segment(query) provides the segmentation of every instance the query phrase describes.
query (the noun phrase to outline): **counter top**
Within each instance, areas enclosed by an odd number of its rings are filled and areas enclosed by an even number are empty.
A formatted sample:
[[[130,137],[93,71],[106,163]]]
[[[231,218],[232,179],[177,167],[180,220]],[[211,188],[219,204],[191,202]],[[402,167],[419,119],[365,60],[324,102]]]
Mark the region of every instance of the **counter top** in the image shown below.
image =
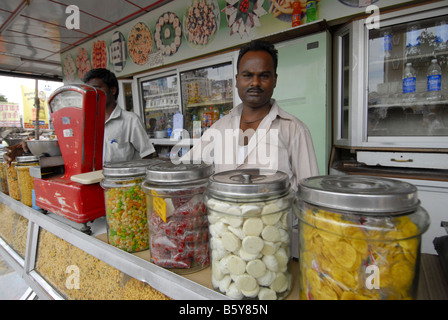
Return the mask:
[[[1,216],[7,211],[10,226],[5,226],[8,230],[13,229],[19,239],[14,239],[14,235],[8,235],[5,240],[0,237],[0,253],[10,265],[14,267],[41,299],[67,299],[90,298],[85,294],[91,294],[94,299],[147,299],[204,300],[224,300],[229,298],[213,290],[211,284],[210,267],[190,274],[180,275],[151,263],[149,250],[131,254],[107,244],[105,229],[105,219],[101,218],[91,223],[92,234],[88,235],[80,231],[81,225],[66,221],[62,217],[52,214],[42,214],[5,195],[0,192],[0,221],[5,224]],[[418,299],[448,299],[448,287],[436,256],[423,254],[421,262]],[[57,286],[58,282],[67,286],[68,276],[64,263],[69,267],[75,265],[81,268],[81,283],[94,282],[96,287],[81,293],[77,290],[71,291],[76,294],[68,297]],[[297,261],[291,261],[291,268],[294,280],[292,289],[286,300],[297,300],[299,296],[298,292],[299,268]],[[99,281],[109,282],[114,287],[104,291]],[[104,295],[99,297],[98,292]],[[56,260],[58,265],[53,265]],[[94,277],[87,279],[82,277]]]

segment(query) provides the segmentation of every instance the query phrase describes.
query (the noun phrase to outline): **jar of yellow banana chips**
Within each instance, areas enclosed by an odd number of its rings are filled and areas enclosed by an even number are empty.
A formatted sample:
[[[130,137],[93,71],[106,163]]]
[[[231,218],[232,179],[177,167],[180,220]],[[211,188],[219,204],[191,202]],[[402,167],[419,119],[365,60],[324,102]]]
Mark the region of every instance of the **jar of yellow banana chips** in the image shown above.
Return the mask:
[[[408,183],[391,179],[361,176],[318,176],[302,180],[295,201],[294,210],[299,219],[299,257],[300,279],[299,291],[300,299],[332,299],[349,300],[382,299],[416,299],[420,258],[421,235],[429,228],[429,215],[420,205],[416,187]]]

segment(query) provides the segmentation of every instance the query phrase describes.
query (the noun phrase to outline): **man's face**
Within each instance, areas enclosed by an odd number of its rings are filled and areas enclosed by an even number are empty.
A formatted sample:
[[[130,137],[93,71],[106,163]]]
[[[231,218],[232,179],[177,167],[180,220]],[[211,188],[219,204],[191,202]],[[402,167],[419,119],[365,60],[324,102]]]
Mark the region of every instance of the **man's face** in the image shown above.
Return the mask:
[[[101,89],[105,92],[107,97],[106,102],[106,106],[115,105],[115,99],[114,95],[116,91],[115,87],[110,88],[104,83],[102,79],[98,78],[91,78],[86,84],[91,86],[95,88]]]
[[[262,51],[249,51],[241,58],[237,75],[236,76],[236,86],[238,90],[238,93],[244,105],[253,108],[261,107],[269,103],[276,85],[277,76],[275,72],[273,60],[269,53]]]

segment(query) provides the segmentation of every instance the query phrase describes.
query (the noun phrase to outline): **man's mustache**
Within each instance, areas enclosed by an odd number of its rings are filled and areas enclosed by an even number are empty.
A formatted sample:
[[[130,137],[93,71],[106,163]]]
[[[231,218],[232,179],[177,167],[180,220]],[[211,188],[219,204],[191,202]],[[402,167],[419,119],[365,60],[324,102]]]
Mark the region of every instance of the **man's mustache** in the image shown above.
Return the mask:
[[[253,87],[249,88],[246,92],[254,92],[261,93],[265,91],[259,87]]]

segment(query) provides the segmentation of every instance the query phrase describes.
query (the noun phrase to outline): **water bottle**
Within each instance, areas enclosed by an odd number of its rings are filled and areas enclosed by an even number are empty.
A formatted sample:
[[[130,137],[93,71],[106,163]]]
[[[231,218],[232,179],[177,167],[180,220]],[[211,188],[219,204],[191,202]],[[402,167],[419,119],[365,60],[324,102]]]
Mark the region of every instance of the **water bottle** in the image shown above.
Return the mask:
[[[173,128],[173,119],[172,114],[168,114],[167,117],[168,115],[167,126],[167,134],[168,138],[170,138],[172,134]]]
[[[410,61],[416,60],[417,57],[420,56],[421,51],[420,46],[420,34],[419,25],[417,24],[413,24],[407,27],[406,40],[406,58]]]
[[[440,20],[436,25],[436,29],[435,34],[436,32],[435,39],[436,44],[435,47],[435,53],[440,54],[447,54],[448,46],[448,25],[446,21],[444,20]]]
[[[408,62],[405,67],[403,74],[403,102],[407,103],[416,101],[416,72],[414,68],[412,67],[412,63]]]
[[[385,58],[389,58],[391,57],[392,45],[392,35],[389,27],[382,32],[383,44],[384,56]]]
[[[441,100],[441,81],[442,73],[441,68],[438,63],[436,59],[432,59],[427,71],[427,100],[433,101],[440,100]]]

